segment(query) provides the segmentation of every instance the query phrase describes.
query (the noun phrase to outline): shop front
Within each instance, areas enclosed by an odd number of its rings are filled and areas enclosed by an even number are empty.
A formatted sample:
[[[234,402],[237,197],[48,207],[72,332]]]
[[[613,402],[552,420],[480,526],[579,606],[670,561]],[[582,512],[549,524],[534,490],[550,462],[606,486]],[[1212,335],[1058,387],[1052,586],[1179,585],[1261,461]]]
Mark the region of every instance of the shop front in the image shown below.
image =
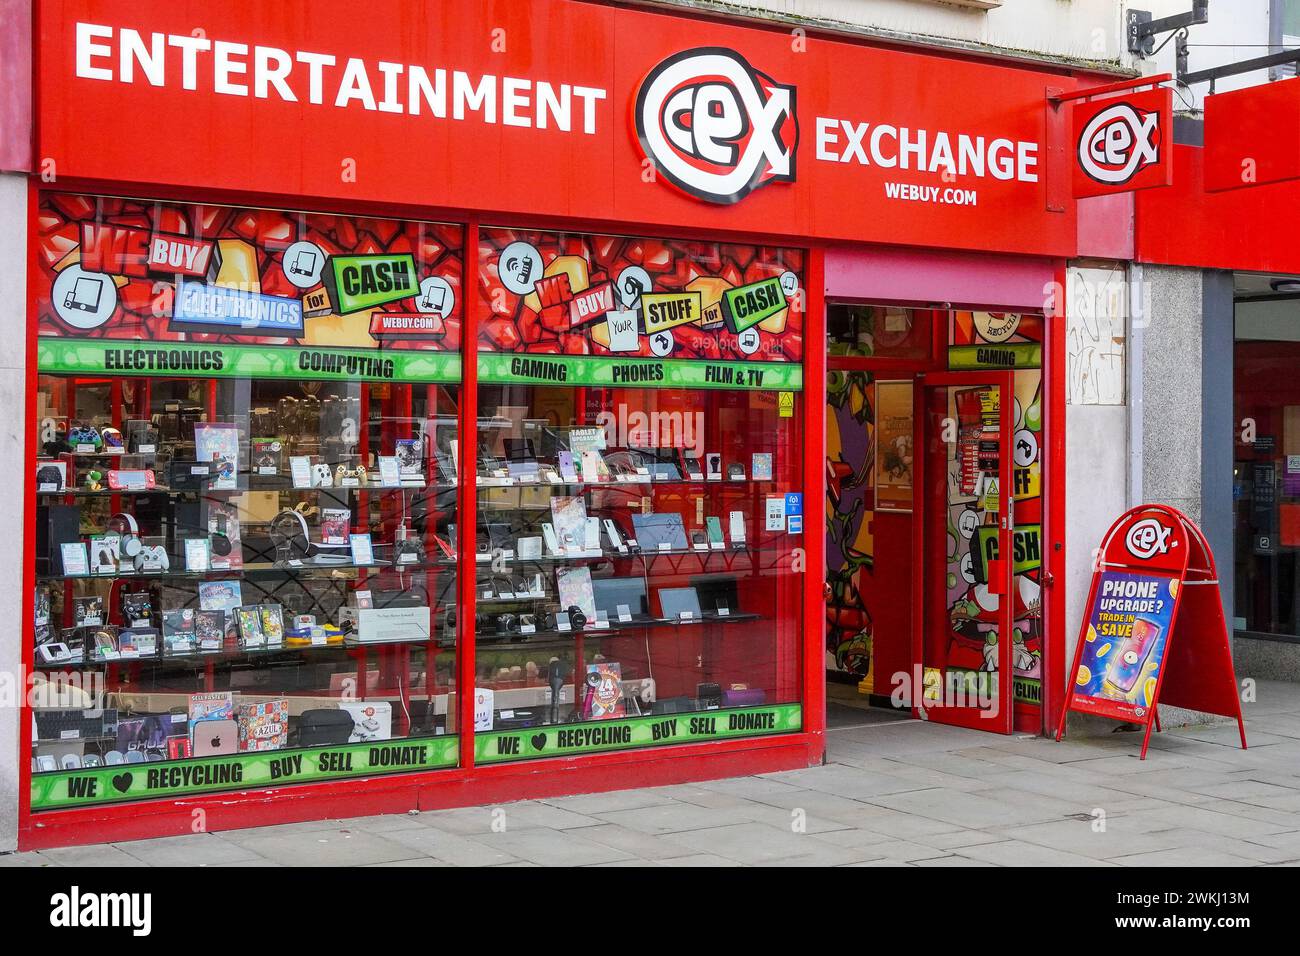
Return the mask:
[[[38,4],[37,145],[30,195],[24,673],[31,674],[20,745],[19,845],[35,847],[507,800],[804,767],[823,759],[827,670],[853,674],[908,715],[998,732],[1043,730],[1063,684],[1063,605],[1050,585],[1064,562],[1062,282],[1077,226],[1061,116],[1047,98],[1090,79],[575,1],[466,6],[379,0],[360,17],[324,17],[304,3],[204,15],[159,2],[105,5],[70,1]]]

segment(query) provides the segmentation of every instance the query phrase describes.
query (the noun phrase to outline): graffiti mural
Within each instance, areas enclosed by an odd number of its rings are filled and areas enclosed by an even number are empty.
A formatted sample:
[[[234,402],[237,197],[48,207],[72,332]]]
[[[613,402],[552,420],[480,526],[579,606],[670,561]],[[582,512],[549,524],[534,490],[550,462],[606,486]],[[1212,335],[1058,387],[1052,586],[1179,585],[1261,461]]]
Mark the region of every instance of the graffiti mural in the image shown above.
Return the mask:
[[[874,447],[875,417],[871,374],[864,371],[828,371],[826,523],[827,533],[827,580],[832,590],[827,605],[826,668],[865,676],[870,668],[872,645],[871,617],[863,596],[866,590],[866,577],[872,573],[874,553],[871,528],[874,504]]]

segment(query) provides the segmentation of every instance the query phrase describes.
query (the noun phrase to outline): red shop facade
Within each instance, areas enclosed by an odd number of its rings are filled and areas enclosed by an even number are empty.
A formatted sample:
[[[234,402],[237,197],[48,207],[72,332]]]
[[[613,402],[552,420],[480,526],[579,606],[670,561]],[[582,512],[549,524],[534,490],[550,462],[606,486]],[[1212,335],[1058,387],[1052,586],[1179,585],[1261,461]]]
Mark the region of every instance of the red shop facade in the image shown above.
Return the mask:
[[[1061,96],[1096,78],[575,0],[466,4],[381,1],[332,16],[305,1],[255,7],[52,0],[35,4],[28,303],[23,671],[33,675],[22,719],[19,846],[34,848],[292,821],[495,802],[805,767],[823,760],[828,672],[839,672],[914,716],[1002,733],[1043,731],[1064,689],[1064,493],[1063,281],[1080,232]]]

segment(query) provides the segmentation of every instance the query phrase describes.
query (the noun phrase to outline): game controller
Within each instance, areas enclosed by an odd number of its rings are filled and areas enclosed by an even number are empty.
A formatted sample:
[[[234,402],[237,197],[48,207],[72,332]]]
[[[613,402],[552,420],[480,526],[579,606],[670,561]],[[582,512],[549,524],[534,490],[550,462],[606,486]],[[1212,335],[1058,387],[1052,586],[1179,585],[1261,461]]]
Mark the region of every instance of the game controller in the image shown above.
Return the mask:
[[[339,464],[335,470],[334,475],[334,482],[341,487],[346,479],[354,479],[359,483],[364,484],[367,479],[367,471],[365,465],[358,465],[353,468],[349,468],[343,464]]]
[[[311,471],[312,487],[332,487],[333,483],[333,477],[329,464],[319,463],[312,465]]]
[[[169,570],[170,566],[168,553],[164,547],[160,545],[142,547],[134,557],[133,564],[136,572],[143,572],[147,568],[160,572],[165,572]]]
[[[68,436],[68,442],[75,450],[82,446],[89,446],[96,452],[102,447],[103,440],[99,432],[92,426],[78,424],[69,429]]]

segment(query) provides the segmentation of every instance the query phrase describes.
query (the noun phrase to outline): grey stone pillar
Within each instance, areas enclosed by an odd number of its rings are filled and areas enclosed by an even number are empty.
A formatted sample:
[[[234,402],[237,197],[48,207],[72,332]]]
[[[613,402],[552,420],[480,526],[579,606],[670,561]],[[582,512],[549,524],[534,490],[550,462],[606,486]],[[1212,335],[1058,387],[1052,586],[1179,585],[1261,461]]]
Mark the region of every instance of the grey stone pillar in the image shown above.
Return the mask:
[[[0,349],[0,489],[0,525],[11,530],[24,528],[24,493],[32,477],[25,472],[27,427],[26,360],[28,229],[28,179],[22,174],[0,174],[0,323],[6,347]],[[0,629],[0,676],[5,680],[5,698],[0,710],[0,852],[16,849],[18,799],[21,775],[18,763],[20,732],[20,697],[27,691],[22,672],[22,643],[28,633],[23,624],[23,569],[31,554],[14,533],[0,550],[0,619],[8,625]]]

